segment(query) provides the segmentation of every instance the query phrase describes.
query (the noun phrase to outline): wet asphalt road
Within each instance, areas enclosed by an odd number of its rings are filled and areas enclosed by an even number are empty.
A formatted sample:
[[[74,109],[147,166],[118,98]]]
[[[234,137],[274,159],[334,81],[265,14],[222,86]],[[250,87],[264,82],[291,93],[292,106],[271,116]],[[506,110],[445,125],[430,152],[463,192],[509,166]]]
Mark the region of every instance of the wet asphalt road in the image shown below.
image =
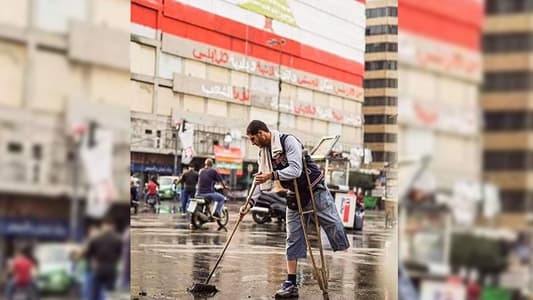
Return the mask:
[[[250,214],[245,217],[230,244],[210,283],[216,286],[220,291],[213,297],[195,297],[186,291],[194,282],[204,282],[222,249],[238,217],[238,203],[229,203],[230,219],[226,230],[219,230],[216,223],[204,224],[204,228],[199,230],[189,230],[188,221],[179,214],[162,213],[157,215],[145,211],[131,217],[132,236],[131,245],[131,297],[135,299],[273,299],[273,295],[286,278],[285,257],[285,226],[274,223],[259,225],[254,222]],[[347,231],[352,247],[345,252],[324,251],[329,269],[329,299],[396,299],[397,292],[395,282],[397,278],[395,236],[395,229],[384,229],[384,212],[367,210],[363,232]],[[298,274],[300,299],[323,299],[322,294],[312,274],[312,264],[309,258],[299,261]],[[318,259],[318,250],[314,252]]]

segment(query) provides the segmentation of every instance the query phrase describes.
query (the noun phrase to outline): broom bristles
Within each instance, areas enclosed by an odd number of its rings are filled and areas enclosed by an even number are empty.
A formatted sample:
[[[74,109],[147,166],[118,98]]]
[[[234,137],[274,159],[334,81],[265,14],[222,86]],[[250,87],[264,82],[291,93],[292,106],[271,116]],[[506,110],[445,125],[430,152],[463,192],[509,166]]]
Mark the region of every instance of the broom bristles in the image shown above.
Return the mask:
[[[219,291],[218,290],[214,285],[205,284],[201,283],[195,283],[191,288],[187,288],[190,293],[197,294],[213,294]]]

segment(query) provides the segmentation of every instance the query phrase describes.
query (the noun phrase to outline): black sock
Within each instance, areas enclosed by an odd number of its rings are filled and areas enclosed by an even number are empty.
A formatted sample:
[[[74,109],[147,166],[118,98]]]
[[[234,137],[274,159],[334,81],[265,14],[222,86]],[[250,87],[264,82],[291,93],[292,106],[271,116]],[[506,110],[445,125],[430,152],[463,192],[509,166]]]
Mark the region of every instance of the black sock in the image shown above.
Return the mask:
[[[287,280],[291,282],[295,285],[296,285],[296,274],[288,274],[288,278]]]

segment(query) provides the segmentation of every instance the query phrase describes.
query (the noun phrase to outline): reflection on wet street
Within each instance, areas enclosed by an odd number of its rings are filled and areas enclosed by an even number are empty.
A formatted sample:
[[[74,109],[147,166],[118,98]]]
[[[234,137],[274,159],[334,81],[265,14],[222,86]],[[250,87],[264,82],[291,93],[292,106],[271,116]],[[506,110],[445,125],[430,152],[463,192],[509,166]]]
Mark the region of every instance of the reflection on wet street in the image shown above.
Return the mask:
[[[132,248],[131,299],[202,299],[206,297],[194,297],[186,291],[196,282],[204,282],[222,249],[238,217],[238,204],[232,202],[228,207],[230,211],[230,219],[226,230],[218,230],[216,223],[205,224],[202,230],[190,230],[187,219],[177,214],[158,214],[142,213],[131,217],[132,237],[131,244]],[[210,283],[220,290],[212,299],[273,299],[272,296],[286,278],[285,259],[285,225],[274,223],[259,225],[253,222],[251,215],[247,215],[243,220]],[[348,231],[352,247],[345,252],[324,251],[329,269],[329,299],[396,299],[396,290],[390,287],[385,288],[385,278],[390,275],[396,279],[397,275],[395,266],[388,269],[385,265],[385,256],[396,256],[397,251],[392,242],[394,229],[385,229],[383,212],[367,211],[363,233]],[[300,286],[300,299],[323,299],[322,294],[312,274],[312,265],[309,259],[299,261],[298,279]],[[318,251],[314,252],[318,258]]]

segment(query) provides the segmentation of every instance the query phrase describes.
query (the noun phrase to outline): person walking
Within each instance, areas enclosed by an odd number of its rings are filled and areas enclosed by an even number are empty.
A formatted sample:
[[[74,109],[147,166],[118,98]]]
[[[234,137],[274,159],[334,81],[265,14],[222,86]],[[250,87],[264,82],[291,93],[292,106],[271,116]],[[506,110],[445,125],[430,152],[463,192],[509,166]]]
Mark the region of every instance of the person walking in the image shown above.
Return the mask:
[[[196,191],[196,187],[198,183],[199,177],[198,172],[195,171],[194,166],[190,165],[187,171],[183,173],[179,181],[183,185],[183,189],[181,194],[181,198],[182,216],[186,216],[187,208],[189,204],[190,198],[195,195]]]

